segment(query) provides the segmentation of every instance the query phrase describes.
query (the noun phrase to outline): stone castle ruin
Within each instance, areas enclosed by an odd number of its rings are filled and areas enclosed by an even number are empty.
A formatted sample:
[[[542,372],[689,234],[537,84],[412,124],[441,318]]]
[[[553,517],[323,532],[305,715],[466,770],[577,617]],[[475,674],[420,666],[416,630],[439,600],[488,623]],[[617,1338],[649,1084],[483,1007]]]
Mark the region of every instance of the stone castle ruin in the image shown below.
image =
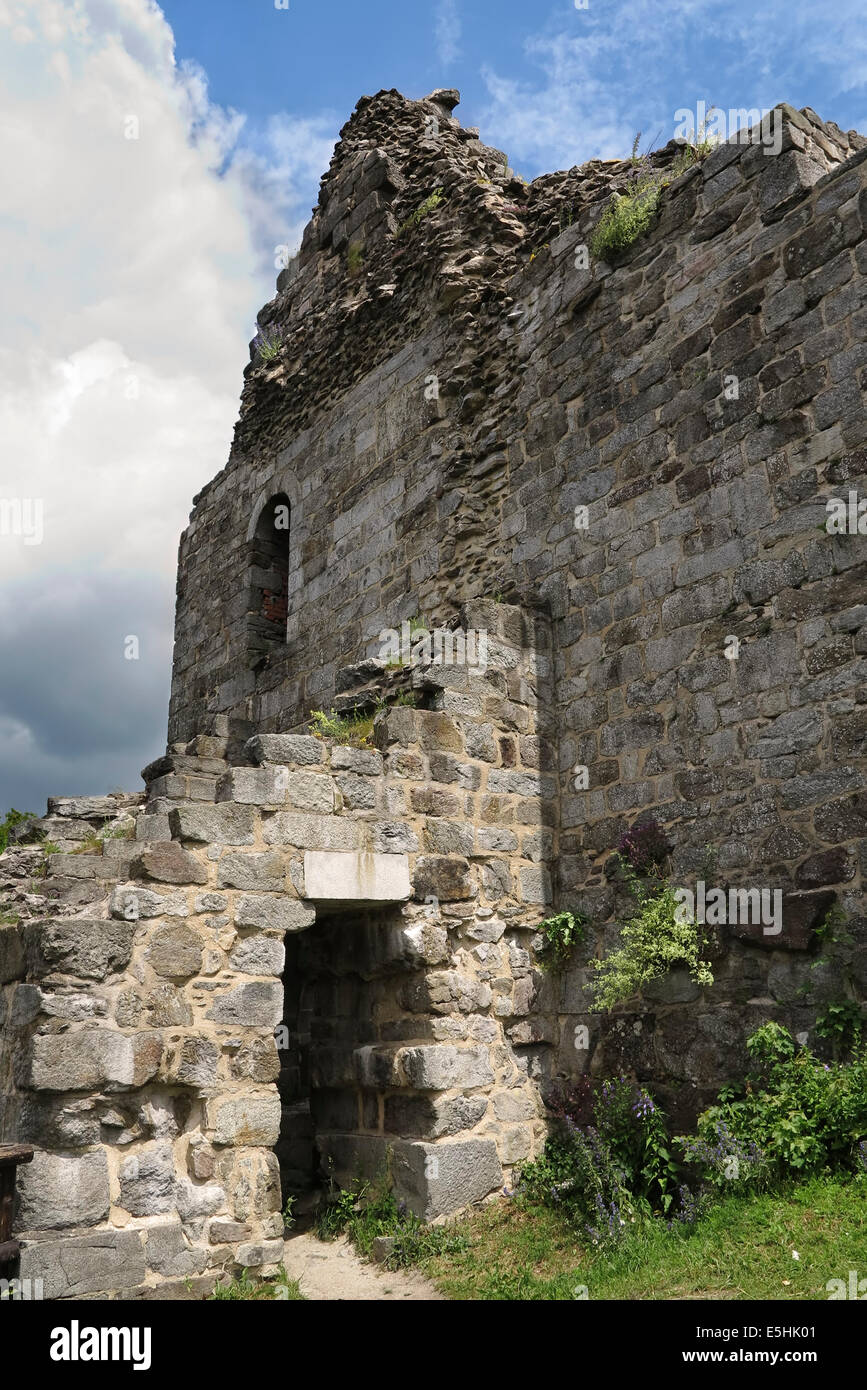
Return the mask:
[[[456,91],[413,102],[390,90],[360,101],[342,134],[302,243],[260,317],[229,463],[198,496],[181,544],[168,752],[144,770],[145,796],[59,799],[0,860],[4,913],[0,930],[0,1139],[37,1150],[17,1178],[21,1276],[44,1279],[45,1297],[185,1296],[239,1266],[270,1273],[282,1257],[282,1202],[321,1181],[389,1171],[399,1195],[424,1219],[442,1218],[500,1191],[545,1139],[543,1096],[556,1079],[625,1071],[650,1086],[681,1129],[745,1066],[747,1036],[769,1018],[811,1037],[821,998],[862,998],[867,984],[867,703],[867,559],[857,497],[867,494],[867,142],[805,111],[776,107],[774,146],[735,136],[668,182],[651,230],[611,264],[586,253],[604,206],[630,186],[631,161],[597,161],[526,183],[454,116]],[[590,959],[616,943],[624,896],[605,866],[623,833],[653,819],[666,831],[675,881],[694,888],[711,847],[719,884],[780,895],[778,930],[749,919],[714,932],[712,987],[678,968],[607,1013],[590,1011]],[[539,922],[567,909],[588,917],[591,934],[564,971],[543,969]],[[827,956],[819,929],[834,905],[848,916],[846,956]],[[330,738],[312,713],[369,721],[366,743]],[[829,530],[828,499],[844,501],[857,525]],[[656,171],[670,171],[681,149],[675,141],[650,158]],[[426,651],[422,632],[449,636]]]

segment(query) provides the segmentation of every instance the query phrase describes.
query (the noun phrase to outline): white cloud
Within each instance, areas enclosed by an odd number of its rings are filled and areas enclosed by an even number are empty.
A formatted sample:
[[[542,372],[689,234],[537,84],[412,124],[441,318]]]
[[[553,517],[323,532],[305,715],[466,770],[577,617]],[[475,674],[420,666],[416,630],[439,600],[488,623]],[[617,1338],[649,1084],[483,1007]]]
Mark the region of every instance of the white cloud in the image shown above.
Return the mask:
[[[0,121],[4,129],[4,217],[0,263],[0,496],[44,499],[43,544],[25,545],[22,537],[0,534],[0,613],[5,677],[0,683],[0,814],[8,801],[10,768],[19,786],[24,748],[36,749],[29,768],[46,767],[46,745],[56,741],[57,709],[39,696],[44,685],[62,691],[69,660],[89,669],[66,757],[77,767],[88,715],[94,730],[107,723],[105,706],[126,701],[130,768],[162,750],[135,744],[165,722],[177,546],[194,493],[226,463],[256,311],[274,293],[276,245],[298,240],[335,141],[337,119],[275,117],[263,131],[249,131],[244,116],[211,104],[202,70],[174,62],[172,29],[153,0],[0,0]],[[122,662],[121,637],[148,627],[140,663]],[[102,765],[90,755],[86,790],[100,790]],[[62,595],[64,643],[57,644],[55,615]],[[51,767],[62,764],[63,749],[53,746]],[[121,735],[115,732],[112,767],[120,756]]]
[[[438,61],[444,65],[453,63],[460,53],[460,43],[462,32],[461,20],[457,8],[456,0],[438,0],[435,16],[435,36]]]

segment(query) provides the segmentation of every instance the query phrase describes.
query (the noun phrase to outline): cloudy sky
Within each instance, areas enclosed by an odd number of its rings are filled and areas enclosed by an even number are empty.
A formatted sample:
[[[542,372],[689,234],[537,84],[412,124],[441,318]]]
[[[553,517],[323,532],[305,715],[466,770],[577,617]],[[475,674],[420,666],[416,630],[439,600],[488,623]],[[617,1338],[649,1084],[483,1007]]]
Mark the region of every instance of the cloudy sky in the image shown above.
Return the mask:
[[[629,150],[636,130],[657,144],[670,138],[679,107],[767,107],[783,99],[867,132],[867,38],[860,0],[591,0],[581,10],[570,0],[287,0],[4,0],[0,0],[0,119],[3,155],[0,234],[0,806],[43,811],[47,795],[139,789],[140,766],[163,751],[170,670],[176,549],[194,494],[226,461],[256,310],[273,295],[277,248],[297,245],[337,134],[360,95],[392,86],[416,98],[441,85],[463,92],[458,114],[526,176]]]

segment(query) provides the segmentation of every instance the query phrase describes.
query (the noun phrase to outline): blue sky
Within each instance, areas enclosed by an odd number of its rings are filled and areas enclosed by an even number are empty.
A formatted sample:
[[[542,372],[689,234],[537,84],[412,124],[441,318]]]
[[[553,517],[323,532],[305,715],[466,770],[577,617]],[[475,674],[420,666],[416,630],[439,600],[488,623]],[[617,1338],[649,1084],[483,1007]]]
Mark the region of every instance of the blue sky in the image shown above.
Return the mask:
[[[43,810],[47,795],[139,789],[139,769],[164,749],[171,657],[177,544],[194,495],[226,463],[256,311],[275,293],[275,249],[298,244],[338,133],[361,95],[392,86],[417,99],[440,85],[461,90],[458,118],[501,151],[524,177],[629,150],[636,132],[661,145],[674,133],[677,111],[704,101],[722,108],[760,108],[784,99],[867,133],[867,39],[862,0],[590,0],[585,10],[566,0],[290,0],[288,11],[259,0],[0,0],[0,123],[4,131],[4,206],[0,213],[0,498],[44,507],[44,535],[0,534],[0,806]]]
[[[278,112],[307,117],[326,115],[339,127],[361,94],[392,86],[415,98],[438,86],[456,86],[463,94],[459,117],[493,143],[513,141],[509,154],[529,177],[564,163],[625,153],[637,128],[664,141],[671,136],[674,110],[702,99],[725,108],[768,106],[779,100],[811,105],[846,129],[867,117],[867,55],[863,6],[850,0],[770,0],[760,5],[736,0],[588,0],[587,9],[577,9],[572,0],[368,0],[364,3],[289,0],[289,9],[276,11],[272,0],[164,0],[163,9],[174,30],[178,60],[193,60],[207,71],[211,100],[247,113],[250,139]]]

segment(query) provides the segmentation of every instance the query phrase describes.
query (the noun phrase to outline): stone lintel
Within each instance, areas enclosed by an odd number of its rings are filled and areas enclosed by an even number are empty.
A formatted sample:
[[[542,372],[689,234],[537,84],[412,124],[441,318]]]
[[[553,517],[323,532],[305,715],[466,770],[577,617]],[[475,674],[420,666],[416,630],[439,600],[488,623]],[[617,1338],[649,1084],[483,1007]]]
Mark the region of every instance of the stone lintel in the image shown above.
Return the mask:
[[[324,901],[351,905],[363,903],[402,902],[408,900],[411,892],[408,855],[398,854],[307,850],[304,855],[305,896],[311,902]]]

